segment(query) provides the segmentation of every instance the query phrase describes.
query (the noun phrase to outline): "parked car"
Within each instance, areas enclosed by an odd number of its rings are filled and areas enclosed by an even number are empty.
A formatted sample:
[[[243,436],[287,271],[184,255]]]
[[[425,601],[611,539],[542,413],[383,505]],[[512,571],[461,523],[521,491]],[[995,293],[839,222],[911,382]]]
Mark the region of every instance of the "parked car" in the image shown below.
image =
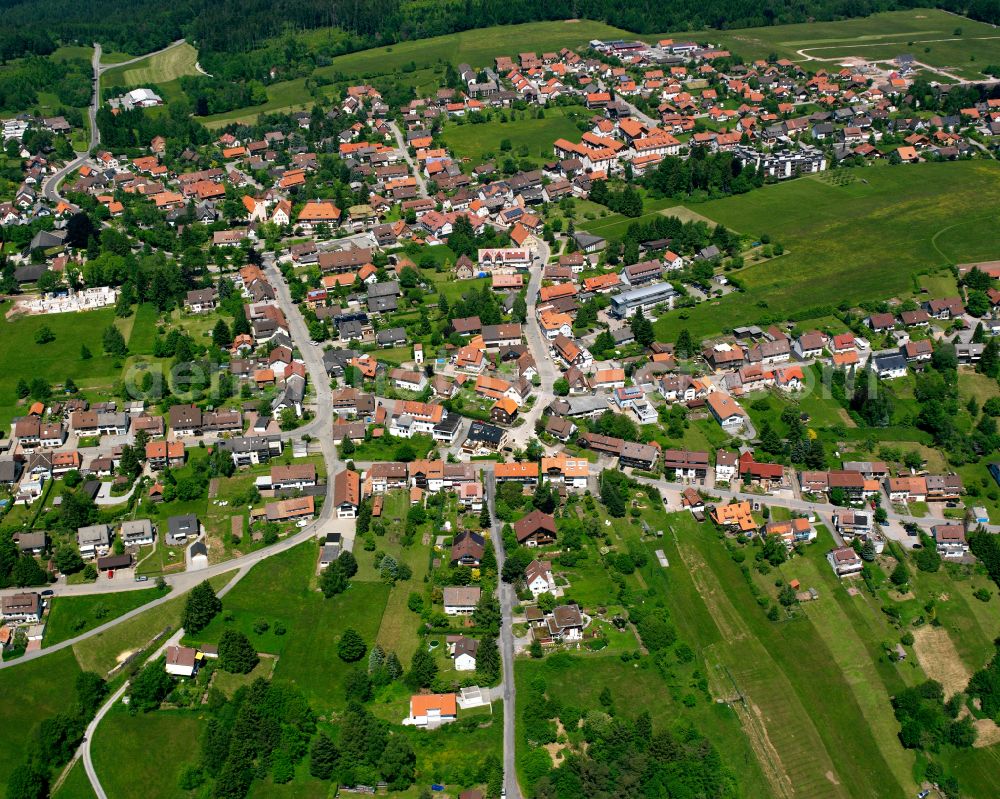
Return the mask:
[[[55,592],[51,589],[47,589],[40,592],[41,597],[42,596],[53,596]]]
[[[149,580],[148,576],[144,575],[137,575],[135,578],[135,582],[144,582]]]

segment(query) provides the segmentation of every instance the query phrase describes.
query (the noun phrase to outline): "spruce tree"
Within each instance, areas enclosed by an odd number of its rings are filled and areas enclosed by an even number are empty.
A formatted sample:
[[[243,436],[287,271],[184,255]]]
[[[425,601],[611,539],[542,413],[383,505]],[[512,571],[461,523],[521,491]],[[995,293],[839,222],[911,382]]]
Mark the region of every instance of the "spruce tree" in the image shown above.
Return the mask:
[[[222,608],[222,603],[209,582],[205,581],[195,587],[188,596],[182,618],[182,626],[187,633],[196,634],[205,628]]]

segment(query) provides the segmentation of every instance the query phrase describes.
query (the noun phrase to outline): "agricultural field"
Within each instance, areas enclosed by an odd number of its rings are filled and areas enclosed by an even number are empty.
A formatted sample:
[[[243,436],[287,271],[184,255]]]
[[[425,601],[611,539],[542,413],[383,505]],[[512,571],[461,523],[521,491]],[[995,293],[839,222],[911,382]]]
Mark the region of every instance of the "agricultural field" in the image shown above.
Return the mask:
[[[799,62],[817,60],[838,63],[847,57],[886,60],[903,53],[910,53],[919,61],[932,67],[941,68],[968,79],[982,79],[981,67],[1000,62],[1000,35],[994,26],[957,16],[939,9],[919,8],[910,10],[887,12],[846,20],[742,29],[722,32],[691,32],[671,35],[675,38],[708,39],[719,42],[748,59],[766,58],[772,54]],[[806,64],[807,68],[820,68],[820,64]],[[658,37],[642,37],[651,41]]]
[[[589,112],[582,106],[553,106],[544,110],[544,117],[540,119],[533,117],[533,111],[524,112],[525,118],[505,122],[498,120],[483,124],[447,124],[441,136],[442,140],[456,157],[469,162],[470,167],[496,158],[501,162],[509,156],[519,163],[525,159],[537,164],[552,160],[552,144],[557,138],[577,139],[580,134],[576,121],[589,119]]]
[[[993,162],[973,161],[956,163],[924,164],[903,168],[885,166],[856,171],[847,185],[838,185],[817,176],[766,187],[750,194],[697,204],[697,212],[751,238],[766,233],[786,247],[783,257],[753,262],[735,273],[747,290],[663,317],[656,324],[657,334],[671,341],[685,327],[698,337],[720,333],[726,328],[770,318],[803,318],[802,312],[820,306],[911,296],[917,291],[917,275],[1000,250],[1000,231],[990,223],[989,209],[1000,200],[1000,166]],[[960,225],[965,237],[951,234]]]
[[[185,42],[131,64],[109,70],[102,75],[101,81],[103,86],[141,87],[151,84],[160,85],[174,80],[184,75],[197,75],[196,63],[198,58],[197,49]]]
[[[934,574],[912,571],[911,594],[897,596],[895,591],[868,592],[863,582],[843,583],[831,572],[824,556],[835,545],[827,529],[818,525],[819,538],[799,555],[766,574],[753,567],[753,545],[746,549],[747,578],[711,525],[697,523],[688,513],[664,515],[659,509],[641,507],[636,519],[613,519],[605,542],[618,549],[644,547],[649,560],[625,580],[625,590],[664,602],[679,639],[693,648],[698,673],[706,676],[712,699],[694,692],[698,701],[676,702],[689,687],[684,670],[661,652],[628,665],[606,652],[547,655],[543,660],[519,659],[516,666],[520,701],[541,678],[548,699],[583,709],[599,706],[598,694],[606,686],[617,709],[648,706],[655,723],[683,718],[709,738],[739,779],[743,795],[785,797],[893,797],[916,795],[925,760],[900,745],[889,697],[930,677],[957,672],[962,689],[972,671],[982,667],[993,651],[992,642],[1000,630],[1000,606],[972,598],[976,588],[993,586],[976,568],[951,565]],[[558,569],[570,582],[567,594],[591,610],[620,592],[588,545],[588,556],[573,567]],[[999,752],[993,748],[942,751],[941,758],[971,798],[991,796],[989,770]],[[932,606],[941,626],[924,630],[951,642],[950,650],[906,647],[908,659],[894,663],[884,652],[908,629],[915,629]],[[776,597],[777,586],[793,580],[819,593],[816,601],[802,603],[773,623],[754,596]],[[518,759],[522,774],[531,758],[519,706]],[[639,519],[666,533],[660,538],[641,534]],[[663,548],[670,566],[663,568],[652,553]],[[898,624],[882,607],[901,608]],[[886,550],[883,569],[891,570],[894,561]],[[644,704],[654,694],[658,702]]]

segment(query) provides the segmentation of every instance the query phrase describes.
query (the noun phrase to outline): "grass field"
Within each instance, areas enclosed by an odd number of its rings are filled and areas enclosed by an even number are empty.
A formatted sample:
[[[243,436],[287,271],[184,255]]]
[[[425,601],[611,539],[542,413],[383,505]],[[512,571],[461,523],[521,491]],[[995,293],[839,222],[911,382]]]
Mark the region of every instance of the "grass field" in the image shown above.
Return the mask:
[[[50,655],[0,670],[0,696],[5,697],[0,726],[0,771],[6,775],[23,760],[37,725],[44,719],[63,711],[75,700],[75,680],[81,670],[71,650],[65,649]],[[0,796],[6,795],[6,778],[0,782]]]
[[[197,75],[196,64],[198,56],[196,48],[185,42],[129,65],[109,70],[101,78],[103,86],[144,86],[148,84],[160,84],[172,81],[184,75]]]
[[[53,799],[96,799],[96,795],[89,783],[82,760],[77,759],[74,763],[64,782],[52,794]]]
[[[502,159],[509,156],[518,161],[526,159],[540,163],[552,159],[552,144],[557,138],[577,139],[580,133],[575,124],[577,119],[587,119],[589,115],[583,105],[545,108],[543,119],[528,118],[504,123],[497,121],[484,124],[448,124],[442,134],[442,139],[455,156],[461,159],[470,159],[473,166],[491,158]],[[502,140],[509,140],[511,147],[510,152],[501,152],[500,148]]]
[[[906,168],[882,167],[857,172],[859,179],[840,187],[820,179],[806,178],[764,188],[748,194],[696,205],[698,212],[747,235],[766,233],[787,248],[782,258],[753,263],[736,273],[748,290],[661,318],[655,328],[670,341],[683,326],[698,336],[717,333],[724,328],[777,316],[783,318],[823,303],[852,302],[913,295],[916,274],[1000,250],[1000,230],[989,222],[989,211],[1000,199],[1000,166],[994,162],[971,161],[958,163],[924,164]],[[963,219],[964,237],[950,235],[957,217]]]
[[[765,58],[772,54],[802,62],[808,58],[839,60],[850,56],[872,59],[890,59],[902,53],[912,53],[916,59],[933,67],[955,68],[963,78],[982,78],[978,68],[996,62],[1000,54],[1000,34],[992,26],[935,9],[919,9],[879,13],[867,17],[836,21],[742,29],[722,32],[697,32],[674,34],[674,38],[695,37],[721,43],[747,59]],[[818,69],[822,64],[807,64],[807,68]],[[961,36],[954,36],[955,28],[961,29]]]
[[[101,387],[110,389],[120,372],[113,358],[104,355],[102,335],[107,326],[116,322],[113,308],[85,312],[6,318],[0,321],[0,371],[5,377],[0,383],[0,424],[6,427],[13,416],[18,415],[15,390],[18,380],[22,378],[29,382],[36,376],[41,376],[53,384],[59,384],[71,377],[81,389]],[[55,340],[45,344],[36,344],[35,335],[45,325],[54,333]],[[81,345],[87,345],[93,357],[85,361],[80,359]],[[7,312],[9,305],[1,304],[0,312]]]
[[[164,799],[188,794],[177,787],[177,777],[184,766],[197,760],[199,749],[199,737],[202,724],[200,714],[190,711],[164,710],[130,716],[122,705],[117,705],[102,721],[95,734],[92,746],[94,766],[108,795],[112,797],[135,796],[136,786],[142,785],[142,795],[148,799]],[[160,755],[151,757],[153,750]]]
[[[53,598],[47,622],[43,645],[49,646],[74,637],[114,619],[161,596],[162,592],[154,587],[146,590],[136,591],[125,591],[103,595],[89,595],[74,597],[57,597]]]
[[[274,678],[292,681],[302,689],[319,712],[344,707],[343,678],[351,667],[336,656],[336,642],[347,627],[355,628],[369,646],[375,641],[390,588],[380,583],[353,582],[349,590],[337,597],[327,600],[315,589],[314,574],[318,552],[315,543],[309,542],[275,556],[252,570],[224,599],[224,611],[198,637],[198,641],[217,642],[227,626],[244,632],[260,651],[279,656]],[[254,631],[255,622],[262,619],[268,621],[269,629],[261,635]],[[275,632],[279,621],[287,631],[280,635]]]

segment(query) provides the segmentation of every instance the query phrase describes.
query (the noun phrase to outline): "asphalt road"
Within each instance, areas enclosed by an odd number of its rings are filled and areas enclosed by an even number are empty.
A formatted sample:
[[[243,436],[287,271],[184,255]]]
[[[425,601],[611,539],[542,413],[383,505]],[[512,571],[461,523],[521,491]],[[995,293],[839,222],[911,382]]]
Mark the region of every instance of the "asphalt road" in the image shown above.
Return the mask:
[[[86,728],[83,741],[78,750],[76,757],[81,757],[83,761],[85,772],[92,788],[98,799],[109,799],[100,781],[93,763],[91,745],[99,724],[116,703],[120,701],[128,689],[131,682],[127,681],[112,694],[98,711],[94,718]],[[154,661],[166,651],[167,647],[178,644],[183,636],[183,629],[179,629],[146,659],[146,663]],[[217,594],[220,598],[230,591],[249,571],[248,567],[240,570]]]
[[[77,157],[52,175],[45,183],[43,189],[43,196],[52,203],[56,203],[63,199],[58,190],[64,178],[80,167],[87,161],[90,152],[100,144],[100,133],[96,121],[96,116],[100,103],[100,76],[107,70],[129,65],[182,44],[185,39],[180,39],[160,50],[118,63],[106,65],[101,65],[102,46],[95,42],[92,59],[93,81],[93,91],[88,113],[90,128],[90,135],[87,152],[76,152]]]
[[[500,639],[500,650],[502,662],[502,695],[504,708],[503,719],[503,753],[504,785],[508,799],[521,799],[521,791],[517,780],[515,751],[516,747],[515,727],[516,709],[516,687],[514,673],[514,638],[512,628],[513,607],[515,602],[513,587],[500,580],[498,590],[502,616]],[[491,536],[494,545],[499,575],[502,571],[505,560],[505,553],[501,530],[502,526],[495,514],[495,476],[492,469],[484,469],[483,480],[488,505],[492,521]]]
[[[429,196],[425,179],[422,173],[409,153],[409,149],[396,121],[390,121],[389,126],[396,141],[397,147],[401,152],[416,180],[420,197],[425,198]]]

